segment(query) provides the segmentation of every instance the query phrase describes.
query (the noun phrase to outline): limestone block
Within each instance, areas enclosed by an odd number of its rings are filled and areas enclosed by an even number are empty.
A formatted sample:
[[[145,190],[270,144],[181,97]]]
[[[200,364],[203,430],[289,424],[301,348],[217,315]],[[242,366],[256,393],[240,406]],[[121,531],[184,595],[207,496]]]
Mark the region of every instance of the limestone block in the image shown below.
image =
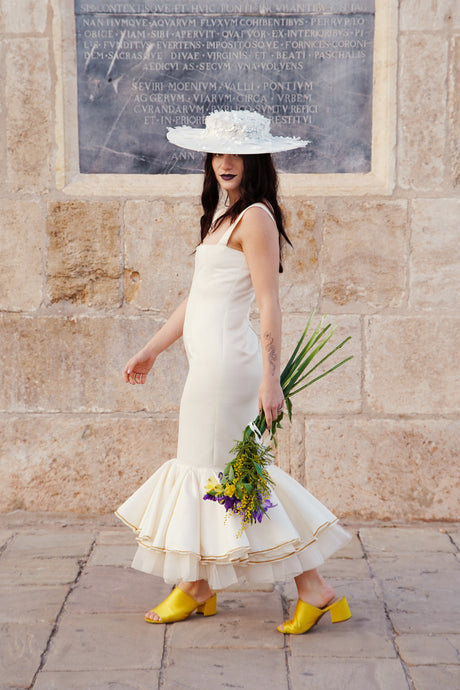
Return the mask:
[[[142,614],[154,602],[160,602],[171,592],[171,586],[166,584],[160,579],[130,568],[123,568],[119,565],[111,567],[101,566],[93,567],[87,566],[77,584],[66,602],[66,610],[71,616],[77,614],[85,615],[97,613],[118,613],[125,612]],[[133,544],[135,539],[133,532],[129,530]]]
[[[93,541],[93,536],[86,532],[72,532],[62,528],[60,531],[48,530],[44,533],[36,532],[24,532],[15,536],[15,539],[8,545],[7,552],[8,556],[22,556],[25,558],[41,558],[64,557],[69,558],[74,557],[79,558],[83,558],[87,557]]]
[[[396,642],[402,659],[409,665],[428,664],[460,664],[460,635],[437,635],[415,634],[413,635],[401,635],[396,638]]]
[[[140,201],[127,201],[124,210],[125,234],[125,292],[126,300],[140,309],[156,311],[168,316],[187,295],[189,291],[194,262],[194,250],[199,242],[199,220],[201,213],[200,207],[196,200],[187,199],[183,201],[172,200]]]
[[[437,30],[441,30],[448,27],[451,22],[457,27],[460,23],[460,9],[457,0],[404,0],[399,6],[400,30],[404,31],[425,30],[430,31]]]
[[[291,659],[289,663],[290,667],[291,685],[292,690],[342,690],[349,688],[372,690],[407,690],[407,682],[399,660],[391,659],[366,660],[362,659],[356,660],[330,659],[322,661],[312,661],[311,658],[298,656]]]
[[[411,218],[412,231],[411,238],[412,250],[411,254],[410,287],[410,306],[417,309],[457,309],[460,290],[460,250],[458,240],[458,232],[460,221],[460,199],[419,199],[414,201]]]
[[[416,528],[414,525],[409,528],[395,527],[388,528],[366,527],[360,529],[359,533],[366,552],[376,555],[387,555],[396,554],[405,555],[417,553],[436,552],[457,552],[456,548],[446,533],[436,528],[430,527]]]
[[[37,669],[40,665],[41,656],[45,649],[53,627],[53,622],[41,623],[35,623],[29,622],[27,626],[22,623],[11,623],[3,624],[0,629],[0,645],[2,652],[0,656],[0,676],[3,689],[11,689],[27,688],[31,686]]]
[[[398,150],[399,184],[403,189],[425,190],[437,190],[444,180],[444,161],[446,114],[447,42],[442,34],[414,33],[400,36],[400,63],[399,94],[400,111],[399,116]]]
[[[329,313],[340,311],[367,313],[385,308],[400,306],[405,298],[405,275],[408,249],[406,201],[371,202],[351,199],[329,201],[324,222],[324,233],[321,257],[322,271],[322,309]]]
[[[6,66],[5,95],[8,106],[7,121],[7,169],[8,189],[13,192],[39,192],[48,190],[50,172],[51,128],[51,106],[52,102],[48,47],[48,40],[44,38],[19,38],[6,41]],[[12,11],[15,11],[15,4],[11,4]]]
[[[452,39],[451,52],[452,57],[449,67],[449,102],[448,106],[449,122],[449,136],[452,186],[455,187],[460,183],[460,37],[457,36]],[[460,16],[460,5],[456,4],[459,9],[458,13]]]
[[[42,587],[26,586],[19,587],[15,586],[5,586],[0,588],[0,623],[2,624],[6,622],[28,624],[32,622],[54,622],[68,593],[68,586],[46,586]]]
[[[114,666],[120,669],[159,669],[161,664],[164,632],[163,626],[150,625],[149,634],[146,634],[144,618],[137,613],[104,614],[62,616],[59,627],[59,635],[54,638],[46,660],[46,671],[113,670]]]
[[[365,391],[369,406],[374,412],[396,414],[449,414],[458,411],[460,404],[460,371],[457,365],[458,359],[457,355],[460,319],[453,317],[440,317],[435,315],[423,317],[376,316],[368,319],[366,331],[367,358],[365,372]]]
[[[121,303],[120,282],[121,277],[119,204],[115,202],[91,202],[74,200],[68,201],[48,202],[47,232],[49,244],[47,258],[47,291],[50,302],[57,302],[65,300],[94,307],[106,307],[117,306]]]
[[[305,481],[305,458],[304,435],[304,419],[302,415],[293,415],[291,424],[285,412],[285,416],[282,422],[283,428],[277,431],[277,440],[278,446],[274,450],[276,464],[303,485]]]
[[[164,687],[170,690],[201,690],[204,686],[211,687],[215,690],[226,690],[230,687],[245,689],[265,688],[263,690],[288,690],[288,684],[286,673],[284,650],[258,649],[226,649],[172,649],[168,655],[168,665],[164,673]],[[227,638],[231,638],[232,631],[230,627],[226,632]],[[208,623],[209,619],[202,622],[200,632]],[[260,628],[253,633],[260,638]],[[181,627],[189,626],[188,622]],[[180,626],[174,626],[174,631]]]
[[[187,371],[186,359],[181,343],[177,343],[160,356],[145,385],[133,386],[124,382],[122,372],[128,359],[146,343],[162,323],[148,316],[133,317],[89,316],[74,317],[42,316],[34,318],[10,314],[0,315],[0,335],[2,346],[0,357],[3,366],[0,370],[0,409],[25,412],[36,411],[79,412],[148,410],[158,412],[177,411]]]
[[[42,238],[42,222],[40,204],[33,201],[10,200],[5,199],[0,202],[0,240],[2,259],[2,270],[0,274],[0,309],[11,310],[32,310],[38,308],[41,302],[42,294],[42,271],[41,260]]]
[[[43,33],[46,28],[47,14],[48,4],[47,0],[15,0],[13,4],[7,0],[3,3],[4,21],[5,31],[8,33],[29,33],[36,32]]]
[[[205,619],[195,616],[188,621],[186,626],[173,626],[170,642],[170,648],[183,651],[193,648],[224,648],[237,649],[241,651],[253,648],[260,650],[268,648],[275,650],[283,648],[283,636],[277,632],[276,627],[283,619],[281,600],[278,592],[220,592],[218,601],[219,615]],[[265,631],[262,636],[260,630]]]
[[[282,251],[283,272],[280,276],[280,300],[283,312],[288,311],[309,311],[316,302],[319,289],[318,250],[315,229],[317,217],[316,206],[302,198],[293,197],[282,201],[282,206],[285,216],[285,225],[287,233],[292,243],[292,248],[285,242]]]
[[[175,455],[177,426],[175,422],[150,417],[100,418],[57,415],[23,416],[4,419],[0,428],[1,483],[3,488],[0,512],[22,508],[28,510],[74,511],[80,513],[113,511],[164,462]]]
[[[411,668],[410,673],[412,679],[417,690],[433,690],[433,688],[441,688],[446,689],[451,688],[454,690],[460,686],[460,666],[451,664],[441,665],[435,666],[422,665]]]
[[[306,487],[339,516],[354,516],[358,518],[388,520],[415,520],[457,519],[458,515],[458,489],[460,482],[458,455],[458,443],[459,423],[447,420],[422,420],[364,419],[356,417],[333,420],[309,420],[306,424]]]
[[[351,339],[312,374],[306,381],[310,380],[350,356],[354,357],[334,371],[297,394],[292,399],[294,414],[325,414],[334,413],[357,412],[361,411],[361,373],[362,369],[361,344],[362,340],[360,316],[351,315],[334,315],[325,319],[325,325],[330,323],[332,327],[336,327],[336,331],[322,351],[323,356],[333,349],[350,335]],[[284,316],[283,323],[282,360],[283,364],[287,362],[306,324],[308,313],[301,314],[288,314]],[[314,316],[309,333],[320,323],[320,316]],[[319,353],[313,362],[313,366],[322,358]],[[286,419],[286,426],[290,425]]]
[[[136,551],[137,545],[133,536],[131,545],[107,545],[101,546],[97,545],[93,551],[88,562],[89,566],[109,566],[130,567]]]
[[[105,671],[95,670],[72,673],[65,671],[48,671],[44,670],[40,672],[34,685],[34,690],[81,690],[108,690],[145,690],[159,685],[159,670],[128,670],[112,669]]]
[[[76,559],[55,557],[44,559],[32,559],[17,554],[9,556],[7,553],[0,560],[0,586],[9,586],[13,581],[17,586],[28,585],[55,585],[68,584],[73,582],[77,576],[79,569],[79,563]]]

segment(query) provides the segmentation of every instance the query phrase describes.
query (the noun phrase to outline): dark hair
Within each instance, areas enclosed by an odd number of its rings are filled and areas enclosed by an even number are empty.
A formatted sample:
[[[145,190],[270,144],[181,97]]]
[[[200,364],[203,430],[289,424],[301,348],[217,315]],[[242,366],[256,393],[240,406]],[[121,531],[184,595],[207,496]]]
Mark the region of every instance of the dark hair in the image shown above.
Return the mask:
[[[283,240],[287,242],[292,246],[284,228],[283,215],[277,200],[278,184],[278,177],[270,153],[242,155],[244,169],[240,189],[240,198],[222,214],[214,225],[214,229],[218,228],[227,217],[232,223],[244,209],[257,202],[267,202],[273,213],[279,235],[280,257]],[[219,186],[212,167],[213,153],[207,153],[205,161],[204,180],[201,198],[203,214],[200,220],[201,230],[201,243],[210,231],[219,198]],[[280,258],[279,271],[283,271]]]

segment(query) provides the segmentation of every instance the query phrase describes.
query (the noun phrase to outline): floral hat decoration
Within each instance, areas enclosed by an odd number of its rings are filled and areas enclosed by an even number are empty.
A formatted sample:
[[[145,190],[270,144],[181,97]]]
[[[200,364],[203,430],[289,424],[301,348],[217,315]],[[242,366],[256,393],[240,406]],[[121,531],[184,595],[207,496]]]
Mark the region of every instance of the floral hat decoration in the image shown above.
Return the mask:
[[[293,137],[273,136],[270,131],[270,120],[258,113],[246,110],[234,110],[230,111],[216,111],[208,115],[205,119],[205,128],[195,128],[187,126],[168,128],[167,138],[170,142],[180,147],[196,151],[214,153],[250,154],[272,153],[291,150],[309,145],[310,141]]]

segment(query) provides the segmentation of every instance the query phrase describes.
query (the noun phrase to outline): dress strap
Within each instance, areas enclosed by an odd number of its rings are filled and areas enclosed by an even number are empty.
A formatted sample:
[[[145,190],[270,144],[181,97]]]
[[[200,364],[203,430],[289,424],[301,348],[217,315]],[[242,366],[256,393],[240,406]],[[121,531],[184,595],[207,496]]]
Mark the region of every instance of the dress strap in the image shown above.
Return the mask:
[[[257,207],[264,209],[270,217],[274,220],[273,214],[270,210],[263,202],[257,202],[252,204],[244,209],[231,224],[217,244],[223,244],[227,245],[231,235],[242,218],[248,209],[252,208]]]

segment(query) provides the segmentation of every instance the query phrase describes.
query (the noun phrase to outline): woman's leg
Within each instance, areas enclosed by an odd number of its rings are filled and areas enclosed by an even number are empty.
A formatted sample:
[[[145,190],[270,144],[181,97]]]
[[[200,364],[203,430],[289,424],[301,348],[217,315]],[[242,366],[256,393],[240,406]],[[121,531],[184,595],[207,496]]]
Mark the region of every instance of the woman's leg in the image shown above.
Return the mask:
[[[192,582],[182,582],[177,587],[201,604],[208,600],[213,594],[206,579]],[[146,617],[152,620],[160,620],[160,618],[156,612],[152,609],[146,613]]]
[[[316,569],[305,571],[295,578],[299,599],[318,608],[323,608],[331,602],[335,595],[334,589],[326,582]]]

